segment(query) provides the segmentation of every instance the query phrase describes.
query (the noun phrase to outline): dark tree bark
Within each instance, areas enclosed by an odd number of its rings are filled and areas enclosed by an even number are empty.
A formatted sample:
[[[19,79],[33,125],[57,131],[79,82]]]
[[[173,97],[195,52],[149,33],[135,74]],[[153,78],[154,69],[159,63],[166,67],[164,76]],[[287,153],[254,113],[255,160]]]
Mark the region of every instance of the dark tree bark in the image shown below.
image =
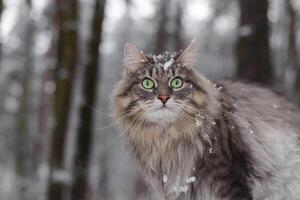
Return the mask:
[[[298,94],[298,97],[300,93],[300,69],[298,65],[297,74],[295,86],[296,93]],[[298,102],[300,105],[300,97],[299,97],[298,98]]]
[[[32,95],[31,84],[33,73],[33,52],[32,48],[33,44],[33,37],[35,29],[33,20],[30,18],[30,14],[32,6],[30,0],[26,0],[27,7],[25,8],[27,12],[26,25],[24,32],[23,44],[22,49],[22,57],[24,57],[24,64],[22,68],[23,69],[21,79],[22,95],[20,96],[20,100],[17,121],[17,132],[18,134],[16,140],[16,160],[15,164],[16,168],[16,172],[18,176],[22,180],[29,179],[33,174],[34,159],[32,158],[35,156],[27,156],[32,154],[32,146],[33,136],[30,132],[30,127],[29,127],[31,116],[30,115],[32,112],[31,104],[30,100]],[[27,181],[19,181],[17,190],[19,195],[25,200],[28,199],[28,191],[29,185],[25,184]]]
[[[239,0],[240,14],[241,12],[240,18],[239,37],[237,43],[236,53],[237,59],[237,77],[250,81],[266,84],[271,84],[273,81],[273,71],[270,58],[269,33],[269,24],[267,15],[268,9],[268,0]]]
[[[2,10],[3,10],[3,0],[0,0],[0,17],[2,13]],[[0,18],[1,18],[1,17]]]
[[[3,0],[0,0],[0,23],[2,18],[1,15],[2,17],[3,5]],[[0,42],[0,60],[1,62],[2,50],[2,46]],[[0,67],[1,67],[1,66],[0,65]]]
[[[288,28],[288,43],[287,60],[286,67],[287,69],[296,73],[296,80],[298,75],[297,73],[299,66],[298,60],[297,57],[298,52],[297,51],[297,39],[296,32],[297,34],[296,25],[296,13],[291,1],[292,0],[286,0],[285,3],[287,17],[288,21],[287,20]],[[294,89],[294,85],[293,85],[286,89],[288,89],[288,91],[293,91],[295,88]],[[296,89],[297,91],[297,86],[299,90],[300,88],[300,86],[298,86],[296,85]]]
[[[88,171],[90,159],[92,139],[93,133],[92,135],[93,114],[91,107],[95,107],[97,94],[97,89],[99,65],[100,60],[99,57],[99,49],[101,41],[102,30],[102,26],[104,18],[105,0],[96,0],[94,15],[92,21],[91,32],[92,34],[88,46],[88,54],[90,58],[88,60],[84,70],[84,79],[82,91],[83,97],[83,104],[80,110],[80,123],[78,131],[77,147],[76,149],[74,165],[74,180],[71,191],[71,200],[86,200],[90,199],[88,179]]]
[[[296,81],[295,85],[295,89],[298,95],[299,96],[300,92],[300,70],[298,66]],[[300,105],[300,97],[299,97],[298,98],[298,102]]]
[[[296,78],[295,83],[294,90],[298,96],[298,100],[300,103],[300,68],[299,61],[297,55],[298,55],[297,42],[297,31],[296,27],[297,21],[297,14],[291,0],[286,0],[285,2],[288,18],[288,64],[292,69],[292,70],[296,72]]]
[[[169,5],[169,0],[164,0],[160,1],[160,8],[158,13],[160,18],[159,21],[158,27],[158,31],[156,37],[156,50],[155,48],[156,53],[159,53],[165,51],[167,47],[167,42],[168,32],[167,28],[168,18],[167,12]]]
[[[296,35],[296,13],[292,5],[292,4],[291,0],[286,0],[285,3],[286,5],[286,9],[288,17],[288,60],[292,62],[293,62],[294,66],[296,64],[297,54]]]
[[[174,38],[175,46],[175,50],[182,50],[180,49],[184,48],[183,33],[182,19],[183,17],[183,5],[184,1],[177,1],[176,4],[177,9],[175,19],[175,29]]]
[[[48,200],[62,200],[66,182],[55,178],[54,174],[58,171],[64,170],[64,148],[66,139],[69,117],[71,103],[71,97],[74,80],[76,66],[77,64],[77,50],[78,36],[77,25],[78,21],[77,6],[78,0],[55,0],[55,22],[57,25],[58,32],[57,37],[57,61],[55,71],[56,90],[54,96],[54,125],[51,138],[49,162],[50,172],[48,187]]]

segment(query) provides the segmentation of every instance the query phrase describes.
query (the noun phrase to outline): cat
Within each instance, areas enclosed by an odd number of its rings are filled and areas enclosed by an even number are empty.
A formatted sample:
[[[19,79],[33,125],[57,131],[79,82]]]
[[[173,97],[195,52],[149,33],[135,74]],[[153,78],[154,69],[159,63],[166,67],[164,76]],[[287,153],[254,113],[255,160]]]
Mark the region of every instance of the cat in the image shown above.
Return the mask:
[[[113,93],[112,103],[114,116],[126,133],[125,137],[130,151],[152,191],[152,200],[241,200],[293,200],[300,199],[300,146],[299,142],[300,128],[300,112],[298,107],[289,102],[284,98],[264,88],[230,80],[212,82],[196,71],[197,59],[196,43],[194,39],[185,50],[178,52],[169,52],[159,55],[146,55],[139,51],[134,45],[127,43],[124,48],[124,74]]]

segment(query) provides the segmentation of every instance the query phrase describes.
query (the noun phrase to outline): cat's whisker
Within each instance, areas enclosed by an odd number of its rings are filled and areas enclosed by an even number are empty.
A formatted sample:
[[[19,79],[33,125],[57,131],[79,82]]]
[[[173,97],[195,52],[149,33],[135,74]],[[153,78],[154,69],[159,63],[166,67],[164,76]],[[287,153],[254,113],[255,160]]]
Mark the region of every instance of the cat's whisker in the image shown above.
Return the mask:
[[[181,111],[189,116],[189,117],[194,118],[195,116],[193,114],[189,113],[185,110],[186,106],[183,106],[179,104],[176,105],[180,108],[180,112]]]
[[[96,128],[92,128],[90,129],[97,130],[101,130],[106,129],[112,127],[114,126],[112,125],[117,125],[120,121],[126,119],[126,117],[129,117],[132,113],[137,111],[141,109],[137,108],[134,108],[136,109],[132,109],[128,112],[124,114],[124,115],[117,119],[113,122],[103,127],[98,127],[100,128],[94,127]]]
[[[215,117],[213,118],[200,110],[197,110],[197,114],[199,114],[204,117],[208,119],[215,120],[222,120],[227,118],[224,116],[219,117]],[[184,107],[192,109],[193,109],[195,108],[190,105],[186,104],[185,103]]]
[[[109,145],[108,143],[108,146],[111,145],[115,144],[123,135],[135,125],[136,121],[135,119],[134,122],[128,127],[123,131],[120,133],[119,134]],[[141,113],[142,115],[142,112]]]
[[[103,116],[112,117],[113,117],[113,114],[111,113],[106,113],[98,110],[92,106],[88,105],[87,105],[89,109],[90,109],[97,114],[99,114]]]
[[[193,128],[192,128],[190,123],[189,122],[187,118],[186,120],[186,115],[188,117],[183,111],[183,118],[187,126],[190,130],[191,135],[193,132]]]
[[[135,129],[132,134],[132,137],[135,138],[137,133],[138,133],[139,130],[142,130],[142,131],[140,134],[143,134],[143,130],[143,129],[140,128],[144,125],[145,120],[143,117],[141,121],[138,121],[140,122],[136,125]],[[140,115],[139,120],[141,117]]]
[[[129,126],[122,132],[121,132],[119,137],[117,138],[119,138],[125,134],[129,129],[133,129],[137,124],[141,118],[143,114],[143,112],[140,112]]]
[[[196,116],[196,115],[200,115],[199,114],[205,118],[207,119],[211,119],[211,117],[205,113],[200,111],[201,110],[197,110],[197,112],[195,113],[188,113],[186,110],[186,108],[190,108],[193,109],[195,108],[191,106],[186,104],[185,105],[177,104],[178,107],[180,107],[182,112],[184,112],[192,118],[194,119]],[[223,119],[221,118],[213,118],[216,119]]]

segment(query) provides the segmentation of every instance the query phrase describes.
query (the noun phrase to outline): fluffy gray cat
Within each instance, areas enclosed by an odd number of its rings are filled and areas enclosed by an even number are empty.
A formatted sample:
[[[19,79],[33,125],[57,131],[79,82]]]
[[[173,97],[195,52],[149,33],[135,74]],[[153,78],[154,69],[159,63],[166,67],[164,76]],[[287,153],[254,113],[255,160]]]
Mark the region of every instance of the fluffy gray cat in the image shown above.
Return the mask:
[[[211,82],[195,70],[196,60],[195,40],[183,51],[175,53],[167,52],[161,55],[146,56],[130,44],[126,44],[124,50],[124,75],[113,93],[113,108],[115,117],[126,134],[128,146],[142,173],[152,189],[152,198],[156,200],[246,200],[293,200],[300,199],[300,147],[299,143],[300,127],[300,112],[298,108],[283,98],[267,89],[238,82],[230,81]]]

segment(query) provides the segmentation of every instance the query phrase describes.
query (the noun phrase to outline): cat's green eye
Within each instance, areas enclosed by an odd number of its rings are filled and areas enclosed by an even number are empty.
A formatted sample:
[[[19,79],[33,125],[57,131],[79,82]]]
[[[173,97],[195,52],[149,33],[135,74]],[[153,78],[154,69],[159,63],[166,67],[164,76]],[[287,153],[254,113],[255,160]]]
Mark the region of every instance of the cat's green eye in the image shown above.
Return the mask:
[[[171,83],[171,87],[174,89],[178,89],[182,87],[183,85],[183,80],[181,78],[177,77],[173,79],[172,78],[170,85]]]
[[[153,89],[155,85],[154,81],[148,78],[145,78],[142,82],[142,86],[144,89],[149,90]]]

